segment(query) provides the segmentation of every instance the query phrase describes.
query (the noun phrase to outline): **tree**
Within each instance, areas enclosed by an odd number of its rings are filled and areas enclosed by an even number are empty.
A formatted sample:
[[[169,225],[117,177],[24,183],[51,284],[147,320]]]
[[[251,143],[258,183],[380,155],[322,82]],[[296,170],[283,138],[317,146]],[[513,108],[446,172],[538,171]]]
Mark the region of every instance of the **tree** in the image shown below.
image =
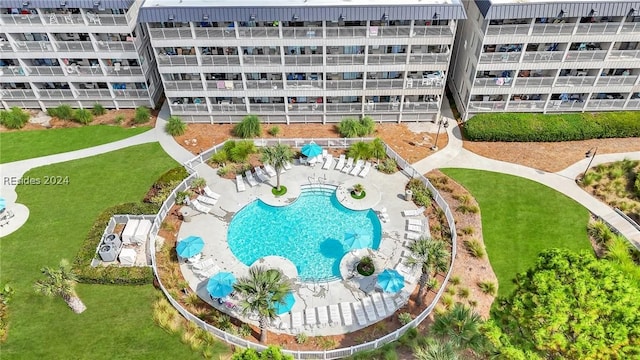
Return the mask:
[[[562,249],[552,249],[541,253],[534,267],[516,276],[516,289],[506,298],[501,300],[494,313],[496,324],[515,347],[527,351],[532,350],[544,358],[582,359],[639,358],[640,351],[640,289],[633,276],[620,271],[616,265],[607,260],[598,260],[589,252],[576,253]]]
[[[371,156],[371,149],[368,143],[364,142],[356,142],[351,145],[347,151],[347,155],[355,159],[355,160],[362,159],[369,159]]]
[[[79,297],[75,294],[75,286],[78,280],[76,275],[72,271],[69,261],[65,259],[62,259],[59,264],[58,268],[45,267],[41,269],[42,273],[47,277],[43,280],[39,280],[33,285],[36,292],[49,297],[61,296],[67,304],[75,313],[79,314],[85,311],[86,307]]]
[[[433,333],[454,346],[459,350],[464,350],[469,349],[477,353],[483,350],[485,341],[480,329],[483,322],[480,316],[469,308],[457,302],[450,311],[440,314],[436,314],[431,330]]]
[[[195,189],[197,193],[202,193],[203,188],[207,185],[206,179],[202,177],[196,177],[191,183],[191,188]]]
[[[377,164],[379,164],[380,160],[381,159],[386,157],[386,149],[383,141],[379,138],[376,138],[372,141],[371,146],[371,150],[370,154],[371,156],[376,158],[377,160]]]
[[[254,314],[258,316],[259,320],[259,326],[261,331],[260,342],[265,343],[267,339],[267,334],[266,330],[268,322],[276,317],[276,313],[275,306],[276,302],[283,302],[284,298],[291,289],[291,285],[278,269],[266,269],[263,267],[258,266],[249,268],[249,276],[239,279],[233,288],[244,298],[240,303],[241,312],[245,315]]]
[[[432,339],[428,339],[426,346],[422,347],[417,347],[415,351],[414,356],[417,360],[458,360],[459,358],[458,354],[450,343],[442,342]]]
[[[420,239],[412,243],[410,247],[411,255],[407,260],[407,265],[412,266],[418,265],[421,269],[421,273],[419,283],[418,297],[416,303],[420,307],[425,295],[426,285],[432,273],[439,271],[444,271],[447,269],[449,253],[445,246],[445,243],[441,240],[421,237]]]
[[[287,163],[291,162],[293,158],[293,152],[290,146],[282,144],[278,144],[273,146],[262,148],[262,162],[270,164],[275,168],[276,174],[276,190],[280,192],[280,178],[281,172],[285,165]]]

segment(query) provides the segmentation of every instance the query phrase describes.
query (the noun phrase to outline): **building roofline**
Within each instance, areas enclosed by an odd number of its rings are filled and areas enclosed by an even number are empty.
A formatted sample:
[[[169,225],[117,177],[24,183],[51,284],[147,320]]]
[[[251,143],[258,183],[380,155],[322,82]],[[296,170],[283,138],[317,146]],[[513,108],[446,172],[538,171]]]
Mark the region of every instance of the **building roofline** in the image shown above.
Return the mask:
[[[537,1],[533,0],[524,2],[496,2],[489,0],[474,0],[485,19],[538,18],[546,17],[551,18],[557,17],[562,10],[563,17],[588,17],[592,9],[598,12],[598,16],[625,16],[629,14],[632,9],[640,12],[640,1],[634,0],[600,1]]]

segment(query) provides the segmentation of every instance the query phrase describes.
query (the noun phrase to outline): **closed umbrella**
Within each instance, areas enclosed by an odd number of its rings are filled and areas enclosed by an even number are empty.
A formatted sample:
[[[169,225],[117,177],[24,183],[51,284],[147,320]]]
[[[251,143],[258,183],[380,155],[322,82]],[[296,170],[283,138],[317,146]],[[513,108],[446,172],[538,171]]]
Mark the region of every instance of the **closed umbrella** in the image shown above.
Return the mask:
[[[4,197],[0,197],[0,211],[3,211],[5,209],[6,205],[6,201]]]
[[[345,242],[347,246],[350,250],[365,248],[372,246],[372,237],[365,231],[359,229],[346,233],[345,238]]]
[[[377,285],[385,292],[396,293],[400,291],[404,286],[404,277],[398,271],[391,269],[386,269],[378,275],[377,280]]]
[[[292,292],[288,292],[284,297],[281,302],[277,301],[276,300],[274,306],[276,313],[276,315],[281,315],[291,311],[295,303],[295,298]]]
[[[207,290],[212,297],[216,298],[220,298],[225,297],[230,294],[233,290],[233,285],[235,284],[236,280],[235,276],[231,273],[227,272],[220,272],[210,278],[207,284]]]
[[[204,242],[202,238],[198,236],[190,236],[178,242],[176,249],[179,256],[185,258],[189,258],[194,256],[200,253],[204,246]]]
[[[313,141],[308,144],[304,145],[301,150],[301,153],[309,158],[312,158],[322,154],[323,150],[322,147],[321,147],[314,142]]]

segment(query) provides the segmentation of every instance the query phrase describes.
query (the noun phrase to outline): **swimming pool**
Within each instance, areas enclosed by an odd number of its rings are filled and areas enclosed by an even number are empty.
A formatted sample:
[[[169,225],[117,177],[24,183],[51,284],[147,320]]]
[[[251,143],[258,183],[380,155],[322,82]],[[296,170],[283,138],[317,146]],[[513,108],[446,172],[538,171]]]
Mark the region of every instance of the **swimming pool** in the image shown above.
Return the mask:
[[[257,200],[247,205],[236,214],[229,225],[228,234],[228,243],[232,252],[240,261],[249,266],[262,257],[272,255],[286,257],[296,265],[300,280],[307,281],[325,281],[340,278],[339,264],[342,257],[349,249],[345,242],[346,233],[355,231],[371,236],[373,249],[379,249],[381,237],[381,224],[373,210],[354,211],[346,208],[340,204],[333,189],[302,189],[299,199],[291,204],[283,207],[274,207]]]

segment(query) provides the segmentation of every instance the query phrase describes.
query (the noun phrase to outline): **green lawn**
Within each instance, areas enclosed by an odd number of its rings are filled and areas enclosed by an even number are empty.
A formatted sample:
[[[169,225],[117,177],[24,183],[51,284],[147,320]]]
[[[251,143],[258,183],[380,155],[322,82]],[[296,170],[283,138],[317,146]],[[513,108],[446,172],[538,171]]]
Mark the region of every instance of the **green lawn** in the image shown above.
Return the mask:
[[[96,125],[74,128],[68,128],[0,133],[0,163],[5,163],[71,151],[77,150],[104,144],[133,136],[149,130],[151,127],[123,128],[118,126]]]
[[[31,212],[28,222],[15,233],[1,239],[0,270],[2,283],[10,283],[17,291],[9,306],[9,337],[0,349],[2,359],[143,359],[157,358],[198,359],[200,355],[181,343],[179,337],[167,334],[153,323],[151,305],[157,291],[151,286],[131,286],[79,285],[78,292],[89,308],[80,316],[71,312],[62,299],[49,299],[34,293],[33,282],[41,276],[39,269],[43,266],[55,266],[61,258],[73,259],[96,216],[105,208],[124,202],[139,201],[158,176],[176,164],[161,148],[157,142],[128,148],[97,156],[33,169],[24,175],[32,178],[54,175],[69,176],[69,185],[47,186],[22,186],[17,187],[18,201],[28,206]]]
[[[445,173],[469,190],[479,203],[482,216],[483,236],[490,261],[499,281],[499,295],[507,295],[513,288],[512,280],[518,272],[524,271],[533,265],[540,251],[547,248],[565,248],[577,251],[591,248],[586,229],[589,218],[589,212],[578,203],[553,189],[527,179],[498,173],[474,170],[458,169],[441,169]]]

